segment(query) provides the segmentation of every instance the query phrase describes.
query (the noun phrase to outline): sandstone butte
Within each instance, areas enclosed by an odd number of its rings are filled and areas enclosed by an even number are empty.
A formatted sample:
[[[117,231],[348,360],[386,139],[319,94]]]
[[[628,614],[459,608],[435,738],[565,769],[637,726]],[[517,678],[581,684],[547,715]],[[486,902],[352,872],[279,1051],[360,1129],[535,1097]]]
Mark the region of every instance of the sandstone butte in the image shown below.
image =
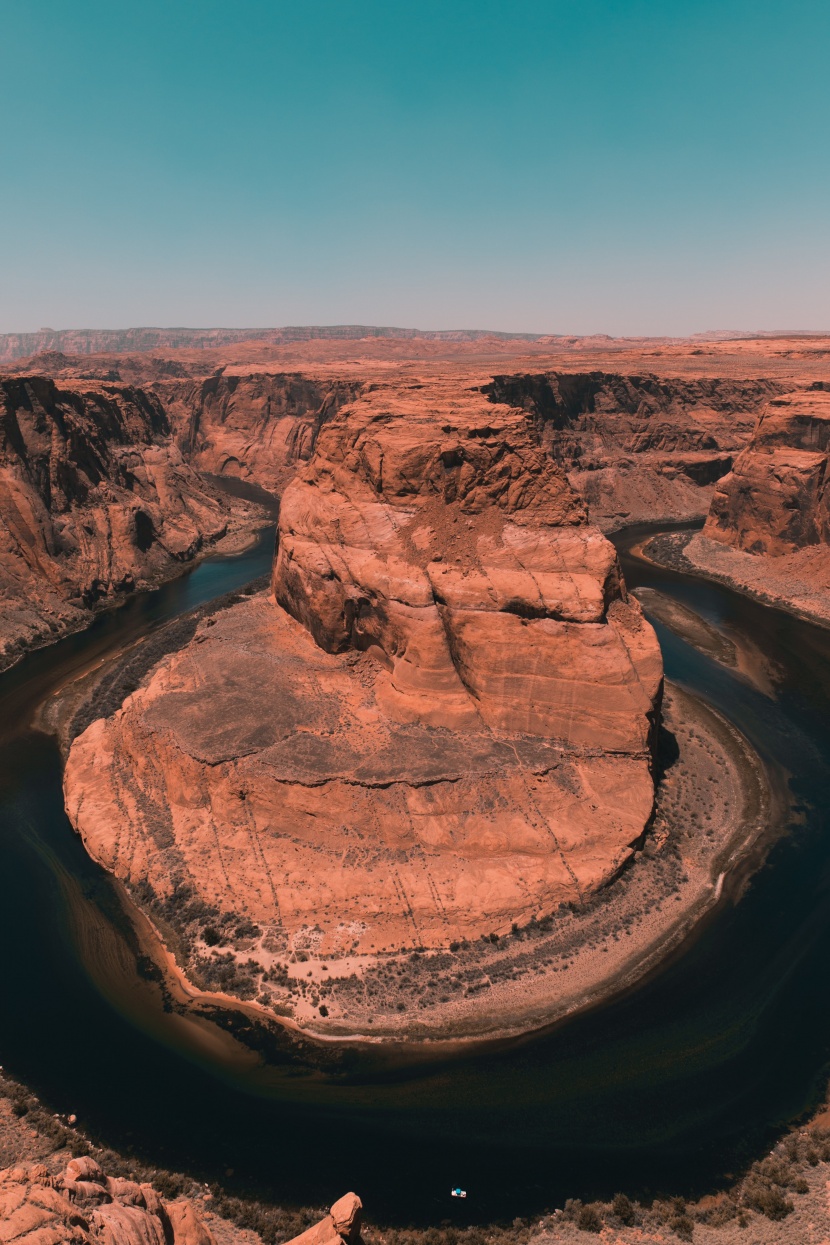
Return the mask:
[[[652,746],[662,687],[662,662],[656,636],[622,583],[614,548],[587,520],[583,503],[541,443],[534,414],[449,380],[407,385],[398,379],[370,385],[322,426],[314,454],[283,494],[272,592],[223,611],[182,651],[164,660],[112,718],[95,721],[71,747],[65,774],[66,809],[92,854],[128,884],[144,879],[162,896],[178,881],[220,911],[232,910],[274,929],[289,947],[313,931],[321,955],[446,946],[451,939],[502,931],[592,893],[620,869],[642,837],[653,807]]]
[[[62,1173],[51,1175],[44,1163],[31,1162],[0,1170],[0,1242],[4,1245],[171,1245],[216,1245],[216,1238],[191,1199],[163,1200],[150,1184],[107,1175],[94,1159],[84,1156],[71,1159]],[[362,1202],[353,1192],[338,1199],[324,1218],[287,1245],[361,1245],[360,1233]],[[222,1231],[221,1240],[239,1241],[252,1236],[210,1216]]]

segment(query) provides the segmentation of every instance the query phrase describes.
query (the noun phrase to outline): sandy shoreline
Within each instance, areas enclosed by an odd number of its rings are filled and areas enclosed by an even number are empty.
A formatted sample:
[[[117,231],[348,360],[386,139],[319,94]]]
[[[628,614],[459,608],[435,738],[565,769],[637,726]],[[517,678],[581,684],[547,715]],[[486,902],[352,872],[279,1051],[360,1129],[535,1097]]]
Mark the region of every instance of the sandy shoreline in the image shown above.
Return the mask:
[[[699,531],[686,528],[645,538],[631,551],[651,564],[693,575],[719,583],[765,606],[785,612],[803,621],[826,628],[830,627],[830,550],[817,546],[804,549],[797,554],[778,557],[749,554],[729,548],[707,538]]]

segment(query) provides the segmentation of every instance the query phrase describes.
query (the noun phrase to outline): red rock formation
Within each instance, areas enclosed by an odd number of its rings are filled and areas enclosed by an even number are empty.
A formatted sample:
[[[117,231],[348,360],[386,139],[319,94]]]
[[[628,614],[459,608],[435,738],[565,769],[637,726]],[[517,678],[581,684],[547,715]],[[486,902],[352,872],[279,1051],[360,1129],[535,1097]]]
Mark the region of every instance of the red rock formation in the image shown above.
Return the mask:
[[[623,524],[664,518],[675,519],[703,517],[708,508],[714,482],[730,470],[735,454],[746,444],[762,403],[784,386],[769,380],[738,380],[716,377],[691,379],[592,371],[499,375],[487,389],[495,400],[512,402],[531,412],[538,423],[542,444],[568,473],[572,485],[584,497],[592,520],[606,530]]]
[[[228,499],[204,484],[186,463],[172,441],[169,421],[158,399],[134,387],[110,385],[61,387],[41,376],[0,379],[0,525],[4,534],[0,551],[0,668],[14,659],[22,649],[88,623],[95,605],[158,581],[228,531],[234,511]]]
[[[27,1164],[0,1171],[0,1241],[24,1245],[59,1245],[63,1241],[75,1245],[215,1245],[213,1237],[189,1201],[165,1203],[149,1184],[105,1176],[98,1164],[89,1157],[70,1160],[64,1174],[51,1178],[43,1164]]]
[[[286,1244],[288,1245],[360,1245],[361,1240],[360,1233],[362,1213],[362,1201],[356,1194],[350,1192],[336,1201],[325,1218]]]
[[[202,471],[239,477],[279,494],[300,464],[311,456],[320,426],[345,403],[355,397],[361,387],[358,382],[326,381],[295,374],[252,374],[240,375],[217,374],[200,381],[157,382],[153,387],[177,431],[177,441],[187,461]]]
[[[786,555],[811,545],[830,543],[830,474],[827,455],[830,450],[830,393],[821,387],[772,399],[761,414],[749,445],[736,459],[733,470],[718,483],[703,535],[743,551],[759,554]]]
[[[163,895],[179,880],[221,911],[235,911],[266,925],[284,948],[312,938],[320,952],[446,946],[452,938],[500,931],[596,889],[628,859],[651,814],[650,740],[661,689],[662,667],[656,637],[621,584],[613,547],[586,522],[582,504],[540,443],[532,416],[449,381],[429,385],[377,384],[324,425],[312,460],[284,493],[274,585],[279,606],[261,597],[231,608],[203,627],[186,650],[164,661],[114,718],[95,723],[72,745],[65,776],[67,809],[94,856],[127,881],[146,879]]]

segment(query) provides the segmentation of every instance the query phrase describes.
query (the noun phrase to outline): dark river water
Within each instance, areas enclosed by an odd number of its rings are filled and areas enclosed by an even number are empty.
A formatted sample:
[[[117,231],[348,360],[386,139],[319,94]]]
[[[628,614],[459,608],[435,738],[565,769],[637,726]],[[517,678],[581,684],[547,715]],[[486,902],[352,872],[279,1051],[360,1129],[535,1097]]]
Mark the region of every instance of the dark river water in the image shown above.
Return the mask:
[[[272,535],[242,557],[207,561],[186,577],[99,621],[90,631],[28,658],[0,681],[0,1064],[38,1091],[53,1111],[75,1112],[90,1135],[151,1162],[223,1182],[229,1190],[291,1203],[327,1204],[351,1187],[360,1192],[371,1218],[389,1222],[487,1221],[535,1214],[573,1197],[705,1192],[760,1154],[782,1128],[821,1099],[830,1058],[830,825],[830,634],[703,581],[657,570],[627,553],[636,533],[618,538],[629,586],[650,585],[679,600],[774,663],[774,695],[765,694],[657,624],[668,675],[718,706],[760,750],[788,770],[799,813],[737,902],[726,901],[662,968],[630,993],[540,1035],[438,1063],[363,1054],[333,1074],[239,1066],[172,1025],[139,989],[129,994],[133,965],[120,962],[121,986],[111,988],[91,966],[90,945],[102,960],[117,941],[108,921],[118,902],[104,873],[89,861],[62,812],[60,758],[53,740],[29,728],[29,710],[73,671],[187,609],[248,582],[271,566]],[[470,1192],[463,1204],[448,1197],[456,1183]]]

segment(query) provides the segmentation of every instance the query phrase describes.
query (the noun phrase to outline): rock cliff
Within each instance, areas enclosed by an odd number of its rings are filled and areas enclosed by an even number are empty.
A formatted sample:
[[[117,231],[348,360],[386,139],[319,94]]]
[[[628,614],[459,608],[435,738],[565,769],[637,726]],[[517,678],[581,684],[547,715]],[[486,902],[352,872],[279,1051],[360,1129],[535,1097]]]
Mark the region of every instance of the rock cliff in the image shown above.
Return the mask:
[[[830,472],[827,465],[830,452],[830,392],[819,386],[806,391],[791,393],[772,399],[762,412],[747,448],[737,457],[732,471],[718,482],[704,530],[706,537],[753,554],[783,555],[813,545],[830,543]]]
[[[214,1239],[190,1201],[164,1202],[149,1184],[106,1176],[98,1164],[89,1157],[71,1159],[63,1173],[55,1177],[49,1175],[45,1164],[29,1163],[0,1171],[0,1241],[22,1245],[59,1245],[63,1241],[75,1245],[215,1245]]]
[[[359,382],[321,380],[299,374],[273,373],[226,374],[220,373],[201,380],[157,383],[152,387],[177,431],[176,441],[187,461],[204,472],[243,478],[271,492],[280,493],[301,462],[309,460],[320,428],[344,403],[353,399],[360,390]]]
[[[650,752],[662,685],[662,663],[655,635],[623,588],[613,547],[587,521],[582,503],[541,443],[533,415],[447,381],[375,384],[323,425],[314,455],[283,495],[273,598],[253,598],[208,620],[187,649],[163,661],[113,718],[93,723],[72,746],[64,778],[68,812],[94,856],[133,887],[148,880],[155,895],[195,895],[220,924],[230,912],[268,930],[258,971],[284,971],[284,957],[313,945],[317,954],[358,957],[407,948],[441,948],[460,937],[497,934],[595,891],[630,858],[650,819],[654,794]]]
[[[185,462],[173,441],[168,417],[158,399],[137,387],[109,384],[60,386],[41,375],[0,379],[0,639],[0,669],[12,661],[25,649],[87,624],[95,607],[158,581],[239,524],[246,509],[205,484]]]
[[[708,509],[713,484],[731,469],[734,457],[747,442],[762,404],[785,387],[780,382],[758,379],[660,377],[646,373],[634,374],[588,371],[499,375],[484,389],[493,399],[521,406],[534,416],[541,440],[587,503],[592,520],[605,530],[640,520],[702,518]]]

